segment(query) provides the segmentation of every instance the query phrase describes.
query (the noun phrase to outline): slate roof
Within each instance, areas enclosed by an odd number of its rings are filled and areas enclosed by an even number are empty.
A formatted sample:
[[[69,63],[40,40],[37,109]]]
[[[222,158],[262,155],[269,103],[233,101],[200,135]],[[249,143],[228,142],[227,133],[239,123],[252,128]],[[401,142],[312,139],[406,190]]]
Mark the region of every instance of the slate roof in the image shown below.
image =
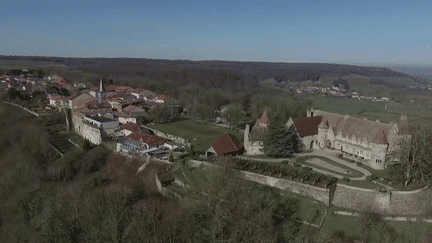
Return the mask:
[[[243,143],[233,135],[227,132],[214,142],[213,141],[212,146],[214,150],[218,156],[223,156],[227,154],[228,153],[237,152],[243,148]]]
[[[311,136],[314,135],[318,134],[318,126],[321,122],[322,120],[322,116],[313,116],[315,117],[298,118],[294,121],[296,129],[300,136],[301,137]]]
[[[352,117],[321,111],[316,110],[315,113],[322,116],[322,121],[321,126],[326,123],[333,129],[337,136],[340,132],[343,137],[352,138],[354,135],[357,140],[364,142],[370,142],[377,141],[381,143],[385,141],[380,137],[382,133],[386,137],[387,137],[392,126],[393,125],[358,118]]]

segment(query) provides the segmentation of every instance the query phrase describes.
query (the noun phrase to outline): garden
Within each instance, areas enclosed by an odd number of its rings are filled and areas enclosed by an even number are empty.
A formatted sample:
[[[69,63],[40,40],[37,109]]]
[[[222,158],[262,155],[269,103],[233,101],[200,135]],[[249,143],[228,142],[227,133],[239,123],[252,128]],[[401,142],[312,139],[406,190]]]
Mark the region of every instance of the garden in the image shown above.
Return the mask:
[[[362,172],[355,170],[347,166],[340,164],[329,159],[321,156],[303,156],[296,159],[296,162],[302,164],[319,169],[332,173],[351,178],[361,177],[365,175]],[[352,172],[350,173],[346,173],[346,171]]]
[[[264,162],[238,158],[218,157],[214,163],[218,165],[225,166],[238,170],[247,171],[273,177],[278,178],[286,179],[298,182],[310,184],[317,187],[326,188],[337,183],[337,178],[327,175],[312,171],[312,168],[308,167],[303,167],[298,163],[286,160],[281,162]]]

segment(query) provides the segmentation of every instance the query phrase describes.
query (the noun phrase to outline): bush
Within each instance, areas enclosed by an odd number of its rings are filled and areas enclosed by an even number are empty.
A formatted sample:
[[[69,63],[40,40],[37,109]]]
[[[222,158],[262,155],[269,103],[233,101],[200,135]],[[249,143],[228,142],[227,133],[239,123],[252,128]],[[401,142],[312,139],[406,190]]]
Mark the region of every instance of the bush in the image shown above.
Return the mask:
[[[181,150],[177,147],[172,150],[175,152],[179,152]]]
[[[300,167],[301,165],[297,163],[294,163],[293,166],[296,167]]]
[[[374,175],[373,173],[371,176],[372,180],[377,180],[378,178],[378,176]]]
[[[343,153],[341,153],[337,156],[341,158],[343,157]]]
[[[287,165],[291,162],[288,160],[283,160],[281,163],[285,165]]]
[[[181,152],[185,152],[185,149],[184,148],[180,148],[179,151]]]
[[[308,171],[312,171],[312,168],[310,167],[303,167],[303,170]]]
[[[366,181],[372,181],[372,177],[370,176],[366,176]]]
[[[361,166],[362,163],[360,162],[356,162],[357,167],[358,166]]]
[[[349,182],[351,180],[347,177],[343,177],[343,180],[347,182]]]

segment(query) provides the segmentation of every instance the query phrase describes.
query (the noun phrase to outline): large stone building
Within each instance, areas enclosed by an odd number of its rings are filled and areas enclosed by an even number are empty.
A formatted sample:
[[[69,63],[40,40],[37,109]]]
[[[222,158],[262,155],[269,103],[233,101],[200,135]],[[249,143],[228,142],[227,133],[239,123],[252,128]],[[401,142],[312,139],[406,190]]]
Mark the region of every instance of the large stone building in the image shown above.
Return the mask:
[[[401,131],[408,123],[407,117],[402,115],[399,122],[383,123],[376,121],[367,120],[366,118],[357,118],[323,111],[316,109],[312,109],[307,112],[307,117],[295,119],[290,118],[286,124],[287,128],[293,124],[302,139],[305,149],[321,149],[338,150],[362,158],[371,168],[380,170],[386,168],[385,160],[388,153],[394,151],[400,138],[405,135]],[[264,143],[263,135],[268,126],[270,120],[266,110],[263,115],[256,123],[250,132],[247,124],[244,136],[244,144],[247,155],[263,154],[263,147]]]
[[[316,109],[311,109],[308,113],[308,117],[299,119],[294,123],[300,134],[305,128],[305,124],[309,124],[308,130],[314,131],[307,139],[303,138],[303,142],[307,148],[338,150],[362,158],[371,168],[380,170],[386,168],[385,160],[388,153],[394,151],[402,135],[401,130],[408,122],[407,117],[403,115],[398,123],[392,122],[388,124],[377,121],[372,121],[365,118],[357,118],[323,111]],[[320,119],[320,124],[316,124]]]

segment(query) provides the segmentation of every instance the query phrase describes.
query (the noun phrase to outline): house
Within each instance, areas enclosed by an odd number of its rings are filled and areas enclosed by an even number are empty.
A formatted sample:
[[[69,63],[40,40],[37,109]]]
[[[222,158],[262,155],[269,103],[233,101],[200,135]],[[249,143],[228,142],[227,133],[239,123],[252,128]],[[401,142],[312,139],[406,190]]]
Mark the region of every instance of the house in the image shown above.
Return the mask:
[[[117,147],[117,152],[126,151],[135,152],[143,154],[156,150],[165,143],[166,139],[155,135],[151,135],[146,133],[140,132],[134,132],[125,137],[118,140]]]
[[[158,95],[155,95],[153,99],[150,100],[156,103],[163,104],[165,104],[170,98],[170,96],[168,95],[161,94],[156,94]]]
[[[156,94],[153,92],[144,88],[138,88],[131,91],[130,90],[130,94],[131,94],[137,97],[137,99],[149,100],[154,98]]]
[[[70,109],[75,109],[86,105],[91,102],[95,101],[95,98],[92,96],[88,94],[84,93],[78,93],[74,95],[69,97],[68,98],[68,105]]]
[[[59,102],[60,100],[66,98],[60,95],[49,95],[48,100],[49,98],[49,104],[54,107],[57,106],[59,106]]]
[[[246,125],[244,136],[244,141],[245,153],[249,155],[263,154],[264,138],[264,133],[267,129],[269,124],[270,124],[270,118],[266,110],[265,110],[261,118],[257,119],[257,120],[255,124],[252,128],[250,132],[249,131],[249,124]]]
[[[214,154],[218,156],[227,156],[231,157],[233,156],[242,155],[245,151],[244,145],[243,144],[238,138],[233,135],[227,132],[215,141],[207,152],[206,157],[212,154]]]
[[[118,93],[129,93],[132,89],[131,87],[127,86],[117,86],[115,92]]]
[[[119,125],[118,121],[110,118],[98,115],[87,115],[79,124],[75,124],[78,126],[76,130],[81,136],[89,140],[94,144],[98,144],[102,143],[104,139],[116,136],[116,131],[119,130]]]
[[[131,122],[129,122],[121,125],[120,124],[121,133],[122,131],[125,136],[131,135],[130,134],[132,133],[140,131],[139,130],[139,125],[136,124]]]
[[[87,92],[92,96],[96,98],[96,95],[99,90],[99,87],[95,86],[96,87],[92,87],[88,89],[87,88]]]

